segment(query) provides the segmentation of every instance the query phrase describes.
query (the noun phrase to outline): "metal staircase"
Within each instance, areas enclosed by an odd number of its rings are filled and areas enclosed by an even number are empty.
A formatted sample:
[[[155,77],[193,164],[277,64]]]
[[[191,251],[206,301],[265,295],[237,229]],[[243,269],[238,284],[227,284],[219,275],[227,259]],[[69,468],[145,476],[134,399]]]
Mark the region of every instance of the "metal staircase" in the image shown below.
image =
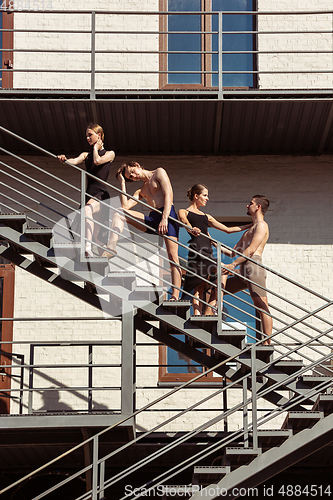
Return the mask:
[[[123,365],[128,359],[129,378],[123,381],[122,395],[124,407],[112,424],[67,452],[66,456],[80,447],[92,445],[92,461],[87,466],[34,499],[44,498],[79,475],[90,471],[92,479],[87,494],[78,496],[76,500],[112,498],[110,491],[127,477],[157,460],[205,432],[213,425],[223,423],[225,432],[202,449],[188,456],[179,456],[179,462],[152,478],[121,498],[140,498],[139,488],[147,490],[164,486],[164,499],[172,495],[171,479],[187,469],[193,472],[192,485],[179,484],[177,488],[188,488],[188,498],[201,499],[199,488],[206,488],[206,498],[218,498],[223,488],[231,498],[236,498],[240,488],[256,486],[320,449],[333,440],[332,424],[333,420],[332,369],[330,363],[332,357],[333,325],[325,314],[332,301],[271,270],[275,275],[315,298],[315,309],[311,311],[269,290],[277,300],[271,307],[275,326],[272,346],[263,346],[259,330],[252,328],[252,334],[246,333],[246,326],[227,313],[227,321],[222,320],[221,304],[217,309],[217,316],[191,317],[191,303],[187,301],[169,302],[165,293],[171,282],[165,276],[166,257],[160,242],[155,243],[129,230],[127,240],[120,243],[117,257],[109,261],[99,257],[88,259],[84,257],[84,234],[75,234],[72,240],[68,210],[76,212],[79,202],[64,202],[67,213],[54,196],[53,173],[48,184],[32,188],[40,194],[33,196],[28,192],[36,179],[22,180],[19,172],[8,175],[7,164],[1,163],[5,168],[2,172],[15,182],[11,185],[2,182],[5,213],[0,214],[0,256],[37,277],[101,310],[110,317],[122,319],[123,341]],[[208,369],[139,409],[133,405],[133,342],[135,331],[141,332],[149,338],[166,345]],[[212,393],[146,432],[137,435],[110,453],[102,447],[103,436],[174,395],[198,383],[211,371],[223,376],[223,383]],[[152,438],[168,423],[193,411],[217,395],[225,398],[232,390],[242,395],[237,403],[225,407],[223,411],[195,429],[156,447],[154,452],[134,462],[112,477],[107,477],[106,469],[114,457],[141,441]],[[24,197],[34,199],[43,198],[42,213],[27,207]],[[242,413],[242,428],[228,431],[228,425],[237,411]],[[81,176],[81,205],[85,195],[85,172]],[[25,478],[0,491],[4,494]],[[9,197],[7,189],[15,190],[17,198]],[[65,199],[64,193],[56,191],[58,199]],[[148,256],[144,253],[150,245],[153,249]],[[252,337],[255,342],[247,343],[246,336]],[[259,402],[266,405],[264,410],[259,408]],[[183,497],[183,490],[179,489],[179,498]],[[108,185],[110,189],[119,192],[114,186]],[[85,224],[81,213],[81,228]],[[217,284],[219,296],[222,285]],[[49,196],[49,206],[44,200]],[[50,230],[45,224],[53,225]]]

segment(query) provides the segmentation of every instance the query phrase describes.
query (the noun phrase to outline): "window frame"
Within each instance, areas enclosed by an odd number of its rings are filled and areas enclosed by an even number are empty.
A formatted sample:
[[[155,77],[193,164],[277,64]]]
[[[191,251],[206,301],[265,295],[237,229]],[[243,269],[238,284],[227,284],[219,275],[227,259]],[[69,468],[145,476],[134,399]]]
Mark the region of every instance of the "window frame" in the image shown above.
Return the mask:
[[[14,298],[15,276],[15,266],[10,263],[0,263],[0,278],[3,278],[3,292],[2,317],[13,318],[14,310]],[[2,328],[0,340],[0,368],[6,365],[12,365],[12,344],[6,344],[2,345],[2,341],[11,342],[13,339],[13,321],[6,321],[2,323]],[[6,375],[0,374],[0,414],[10,414],[10,404],[11,392],[5,391],[11,389],[11,376],[12,372],[11,368],[5,368]]]
[[[1,72],[2,76],[0,88],[13,88],[13,71],[3,71],[3,69],[13,69],[13,51],[2,51],[3,48],[9,49],[13,49],[13,31],[4,32],[3,30],[2,35],[2,46],[0,47],[1,55]],[[13,30],[14,26],[14,13],[9,10],[0,11],[2,17],[2,29],[8,29]],[[6,0],[7,8],[9,4],[9,0]]]
[[[167,13],[159,15],[159,46],[161,52],[159,58],[159,89],[200,89],[215,90],[219,87],[212,87],[212,74],[208,73],[201,73],[201,84],[180,83],[176,84],[168,83],[168,56],[167,52],[168,48],[168,35],[167,31],[168,25],[168,0],[159,0],[159,11]],[[212,0],[201,0],[201,8],[203,13],[201,15],[201,31],[212,32],[212,22],[211,15],[204,12],[212,12]],[[247,90],[251,88],[255,89],[258,88],[258,74],[256,73],[258,66],[258,59],[255,52],[258,50],[258,35],[253,34],[253,87],[231,87],[225,86],[224,89],[239,89]],[[201,43],[202,51],[212,52],[212,35],[208,34],[201,34]],[[201,61],[201,71],[212,71],[212,54],[202,54]],[[252,15],[253,23],[252,29],[255,33],[258,29],[258,16]],[[257,0],[253,0],[253,10],[257,11]]]
[[[169,373],[167,367],[167,358],[168,346],[164,345],[159,345],[159,362],[158,383],[166,383],[171,385],[175,383],[186,382],[192,379],[198,375],[198,373]],[[214,218],[218,221],[228,226],[247,224],[252,220],[247,216],[233,217],[229,217],[214,215]],[[208,386],[215,382],[219,383],[223,382],[223,377],[214,375],[214,371],[199,379],[198,383],[206,383]],[[260,330],[260,321],[258,312],[256,310],[255,312],[257,319],[255,326],[256,330]],[[211,350],[208,348],[203,350],[204,354],[210,355]],[[203,373],[209,368],[203,367]]]

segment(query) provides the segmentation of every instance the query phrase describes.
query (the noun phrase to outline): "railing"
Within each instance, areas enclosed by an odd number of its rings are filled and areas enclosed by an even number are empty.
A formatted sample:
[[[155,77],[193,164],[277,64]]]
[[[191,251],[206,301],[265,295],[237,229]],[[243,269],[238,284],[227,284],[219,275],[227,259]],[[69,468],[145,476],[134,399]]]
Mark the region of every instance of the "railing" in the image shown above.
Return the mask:
[[[275,280],[281,280],[286,286],[297,290],[301,297],[299,304],[269,288],[271,314],[274,321],[274,330],[271,337],[275,356],[258,369],[256,352],[264,341],[261,331],[253,326],[248,334],[256,342],[238,349],[236,354],[225,359],[208,370],[131,413],[110,427],[69,451],[66,455],[90,442],[94,443],[93,463],[36,498],[42,498],[55,489],[65,485],[74,478],[88,470],[93,470],[93,484],[90,492],[82,496],[78,500],[101,497],[104,491],[140,467],[145,467],[155,458],[204,430],[225,422],[229,429],[227,437],[156,478],[146,488],[152,488],[171,478],[185,468],[192,466],[209,454],[230,444],[240,441],[247,447],[257,448],[257,428],[272,422],[280,422],[286,412],[295,407],[308,409],[317,394],[331,391],[333,379],[329,376],[321,381],[318,386],[298,392],[294,382],[309,374],[313,375],[332,374],[332,367],[328,363],[332,357],[333,335],[333,323],[327,313],[333,302],[328,298],[267,267],[263,266]],[[29,222],[42,226],[52,223],[61,228],[67,227],[63,221],[68,220],[68,210],[74,212],[80,202],[71,200],[70,190],[83,200],[85,191],[53,174],[43,170],[43,174],[51,180],[41,183],[39,177],[41,168],[22,159],[30,167],[29,175],[13,167],[7,162],[2,162],[1,173],[10,180],[1,183],[4,189],[1,196],[8,201],[0,204],[8,211],[19,213],[26,211]],[[100,436],[129,420],[151,410],[155,406],[198,382],[201,378],[214,371],[224,373],[232,381],[186,408],[172,408],[176,414],[171,416],[162,424],[155,425],[145,433],[108,455],[100,457],[98,449]],[[217,408],[218,414],[208,419],[178,440],[167,445],[157,453],[123,471],[111,479],[105,479],[105,470],[107,463],[114,455],[156,431],[175,422],[185,414],[196,411],[215,397],[237,389],[240,401],[231,408]],[[166,292],[172,282],[159,272],[170,263],[162,250],[160,241],[147,240],[145,234],[137,235],[131,259],[122,257],[122,249],[126,249],[127,240],[132,243],[133,231],[128,228],[121,234],[124,241],[119,243],[118,264],[120,270],[128,270],[131,264],[136,272],[148,284],[150,279],[156,279]],[[257,385],[257,377],[269,377],[269,367],[277,368],[279,362],[298,360],[303,362],[293,373],[285,376],[283,380],[266,385]],[[270,408],[261,408],[258,403],[271,393],[289,387],[294,392],[293,397],[281,398],[281,405]],[[137,255],[143,262],[152,260],[137,249],[146,248],[148,244],[155,248],[159,259],[151,266],[156,272],[142,273],[142,264],[136,265],[134,261]],[[245,355],[251,357],[251,371],[240,374],[229,363],[239,362]],[[222,319],[222,300],[217,300],[217,333],[223,333],[223,325],[233,325]],[[218,275],[223,265],[221,258],[221,243],[216,240]],[[232,426],[236,412],[242,412],[241,427],[236,431]],[[82,252],[85,239],[85,223],[77,235]],[[122,191],[110,184],[103,183],[117,195]],[[41,470],[54,465],[55,460],[25,477],[29,477]],[[36,370],[32,357],[25,369]],[[222,294],[220,279],[216,284],[210,284],[218,288],[219,298]],[[5,153],[17,160],[22,160],[8,151],[0,148]],[[235,320],[234,314],[226,313],[227,319]],[[33,393],[35,389],[31,382],[27,390]],[[39,151],[54,157],[51,153],[36,147]],[[86,173],[80,173],[83,187]],[[239,297],[239,308],[242,309],[243,298]],[[74,171],[82,170],[69,164]],[[247,389],[251,390],[251,397],[247,397]],[[90,361],[85,367],[91,371]],[[89,390],[93,388],[89,383],[85,388]],[[180,266],[186,271],[183,261]],[[228,305],[228,296],[223,301]],[[31,208],[35,202],[39,207]],[[117,212],[121,208],[111,207]],[[307,307],[308,303],[313,303],[313,307]],[[0,127],[3,132],[12,133]],[[66,192],[61,189],[65,184]],[[163,404],[159,409],[164,412]],[[110,231],[110,226],[103,226]],[[139,201],[146,208],[146,204]]]
[[[219,99],[227,89],[252,90],[308,90],[332,88],[332,10],[266,11],[199,11],[188,12],[142,11],[121,11],[53,10],[49,3],[42,6],[35,2],[34,10],[13,9],[12,3],[6,10],[15,16],[15,28],[1,28],[2,33],[13,35],[13,47],[2,47],[2,52],[13,58],[13,63],[2,69],[2,74],[13,81],[10,87],[19,91],[30,92],[53,90],[74,93],[89,92],[91,99],[95,98],[97,93],[124,91],[167,93],[171,91],[205,90],[212,95],[218,91]],[[232,20],[236,15],[245,24],[245,28],[234,28]],[[189,18],[198,20],[198,27],[191,29],[187,22]],[[173,21],[178,17],[183,21],[173,26]],[[63,27],[59,30],[59,18]],[[183,55],[187,61],[184,67]],[[185,51],[186,45],[192,46]]]

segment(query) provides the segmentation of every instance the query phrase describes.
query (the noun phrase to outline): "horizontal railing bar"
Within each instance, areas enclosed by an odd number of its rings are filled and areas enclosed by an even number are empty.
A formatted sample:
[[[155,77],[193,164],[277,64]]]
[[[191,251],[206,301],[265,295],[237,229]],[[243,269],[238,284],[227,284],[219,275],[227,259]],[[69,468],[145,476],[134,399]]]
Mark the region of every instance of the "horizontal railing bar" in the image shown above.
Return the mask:
[[[200,51],[189,50],[185,51],[180,50],[174,51],[140,50],[122,50],[95,50],[95,54],[152,54],[156,55],[163,54],[186,54],[218,55],[219,51],[208,51],[204,50]],[[333,52],[329,50],[273,50],[269,51],[249,50],[222,50],[222,54],[296,54],[330,54]],[[36,49],[32,48],[22,49],[13,49],[15,48],[8,49],[2,48],[1,52],[22,53],[53,53],[58,54],[62,53],[85,54],[91,54],[91,50],[58,49]]]
[[[198,70],[188,71],[184,70],[174,71],[168,70],[164,71],[152,70],[120,70],[95,70],[95,74],[213,74],[211,75],[218,74],[218,71],[210,71]],[[250,71],[222,70],[221,74],[295,74],[329,74],[333,73],[333,70],[295,70],[273,71],[252,70]],[[73,70],[64,70],[63,68],[47,69],[41,69],[1,69],[2,72],[17,73],[56,73],[60,71],[64,74],[68,73],[71,74],[75,73],[80,74],[78,73],[90,74],[92,70],[85,70],[81,69]]]
[[[79,15],[86,14],[90,15],[93,13],[96,15],[103,15],[107,14],[110,15],[135,16],[139,15],[144,16],[150,16],[163,15],[167,16],[172,15],[218,15],[220,11],[159,11],[137,11],[133,10],[129,11],[101,10],[55,10],[51,9],[39,10],[17,9],[6,7],[0,9],[0,10],[26,14],[81,14]],[[315,10],[285,11],[281,10],[277,11],[253,10],[242,11],[238,10],[224,10],[222,15],[270,15],[274,16],[297,15],[321,15],[332,14],[333,10]]]
[[[55,201],[64,207],[70,210],[73,210],[73,207],[70,206],[58,199],[42,191],[37,187],[25,182],[25,184],[24,185],[32,190],[42,194],[51,200]],[[0,164],[5,166],[5,167],[10,169],[26,177],[39,185],[41,185],[46,188],[57,194],[60,194],[55,190],[53,189],[43,185],[41,182],[37,181],[30,177],[22,173],[0,161]],[[24,182],[19,180],[15,175],[12,175],[5,171],[1,169],[0,168],[0,172],[10,178],[20,182],[20,184]],[[57,213],[59,216],[59,212],[54,212]],[[40,203],[39,201],[38,204]]]
[[[106,321],[115,320],[120,321],[122,317],[116,316],[102,317],[86,316],[82,317],[78,316],[55,317],[49,316],[51,317],[15,317],[11,318],[9,317],[5,318],[1,318],[0,322],[4,321],[25,322],[36,322],[43,321],[41,322],[61,321]],[[6,342],[9,343],[13,341],[9,341],[1,340],[1,344],[2,343]]]
[[[60,177],[55,175],[40,167],[30,162],[24,158],[17,155],[9,151],[4,148],[0,147],[0,150],[3,151],[14,158],[17,159],[22,162],[38,171],[42,172],[43,174],[48,176],[69,187],[75,191],[79,192],[82,190],[76,186],[66,181]],[[61,196],[66,198],[70,200],[75,204],[79,204],[79,203],[60,192],[58,190],[57,193]],[[48,187],[48,189],[52,190],[52,188]]]

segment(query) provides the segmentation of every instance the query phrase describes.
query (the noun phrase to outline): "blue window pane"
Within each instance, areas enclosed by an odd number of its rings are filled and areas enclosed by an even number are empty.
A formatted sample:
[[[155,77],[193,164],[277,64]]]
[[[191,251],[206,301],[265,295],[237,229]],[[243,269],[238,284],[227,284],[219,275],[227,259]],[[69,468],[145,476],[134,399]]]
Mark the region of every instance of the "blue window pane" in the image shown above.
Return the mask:
[[[201,31],[201,16],[193,14],[186,15],[168,15],[168,51],[202,51],[202,38],[200,34],[173,33],[171,32]],[[168,74],[168,83],[179,84],[202,84],[201,69],[218,72],[219,59],[217,54],[212,55],[212,66],[203,68],[203,56],[199,54],[168,54],[168,70],[173,71],[191,71],[191,73]],[[254,51],[254,36],[250,33],[223,34],[222,46],[224,51]],[[226,71],[245,71],[252,72],[254,68],[254,59],[253,54],[223,54],[222,69]],[[253,15],[223,15],[223,31],[232,31],[236,32],[253,31]],[[216,12],[239,11],[252,11],[254,7],[253,0],[212,0],[212,11]],[[231,73],[223,75],[223,87],[254,87],[254,73]],[[201,0],[168,0],[168,12],[187,11],[201,11]],[[218,15],[212,15],[212,31],[218,31]],[[214,34],[212,38],[212,51],[218,51],[218,35]],[[212,74],[212,87],[218,87],[218,74]]]
[[[193,33],[177,33],[173,34],[169,32],[201,31],[201,15],[168,15],[168,51],[201,51],[201,35]],[[201,77],[200,73],[195,73],[201,70],[201,54],[168,54],[168,69],[171,71],[191,71],[191,73],[168,74],[168,83],[174,84],[181,83],[187,83],[196,84],[201,82]],[[179,11],[200,11],[200,0],[168,0],[168,12]]]
[[[167,365],[182,365],[180,366],[168,366],[168,373],[191,373],[195,374],[198,373],[202,373],[203,369],[202,366],[197,363],[184,355],[169,348],[167,350]],[[184,342],[184,335],[183,335],[176,335],[174,336]]]
[[[224,71],[253,71],[253,54],[223,54],[222,67]],[[248,34],[224,34],[222,42],[223,50],[228,51],[228,50],[239,51],[243,50],[250,51],[254,50],[253,39],[253,34]],[[224,15],[222,22],[223,31],[253,31],[253,16],[247,15]],[[212,7],[212,11],[249,11],[253,10],[253,4],[252,0],[213,0]],[[254,87],[253,74],[224,74],[222,79],[223,87]],[[218,71],[218,54],[212,55],[212,71]],[[218,51],[218,35],[212,35],[212,51]],[[212,24],[213,31],[218,31],[218,17],[213,15]],[[218,87],[218,75],[213,75],[212,82],[213,86]]]

